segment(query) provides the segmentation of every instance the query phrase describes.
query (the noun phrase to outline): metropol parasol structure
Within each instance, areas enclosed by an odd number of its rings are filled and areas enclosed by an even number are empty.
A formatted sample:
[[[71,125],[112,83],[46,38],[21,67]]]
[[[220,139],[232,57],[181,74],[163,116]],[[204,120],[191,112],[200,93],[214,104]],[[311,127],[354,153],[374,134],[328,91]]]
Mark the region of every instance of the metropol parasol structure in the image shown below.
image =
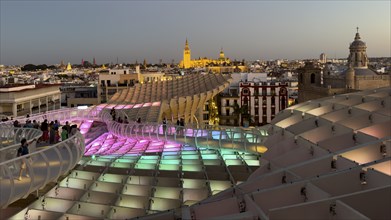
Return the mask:
[[[31,144],[29,155],[15,158],[21,138],[31,140],[41,137],[42,131],[29,128],[15,128],[8,121],[1,124],[0,185],[2,217],[13,219],[185,219],[288,219],[292,217],[302,219],[387,219],[391,218],[389,210],[391,203],[391,145],[390,141],[391,87],[340,95],[301,103],[284,110],[266,127],[247,129],[232,127],[204,128],[197,126],[197,116],[205,103],[228,86],[231,79],[229,75],[208,74],[186,76],[173,80],[142,84],[116,93],[108,103],[90,107],[86,109],[63,109],[30,116],[30,120],[59,120],[62,124],[68,121],[79,125],[80,131],[66,140],[50,146]],[[15,208],[12,203],[35,193],[39,197],[25,207]],[[26,162],[28,176],[17,181],[20,164]],[[114,107],[117,117],[129,119],[130,123],[120,123],[113,120],[110,112]],[[43,193],[38,191],[50,183],[54,183],[52,188]],[[178,126],[173,122],[180,118],[185,120],[185,126]],[[168,118],[169,124],[161,124],[163,117]],[[24,123],[27,119],[19,116],[18,121]],[[134,122],[140,117],[141,123]]]

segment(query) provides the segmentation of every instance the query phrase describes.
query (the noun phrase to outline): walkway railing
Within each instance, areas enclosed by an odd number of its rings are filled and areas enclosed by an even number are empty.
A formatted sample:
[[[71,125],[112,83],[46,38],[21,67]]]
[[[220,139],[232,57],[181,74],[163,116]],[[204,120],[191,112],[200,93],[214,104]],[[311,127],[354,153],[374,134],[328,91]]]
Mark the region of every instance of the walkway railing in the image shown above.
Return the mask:
[[[31,193],[41,188],[51,181],[55,181],[62,175],[70,171],[79,161],[83,155],[85,146],[84,145],[84,137],[78,131],[78,133],[66,140],[56,144],[26,155],[8,160],[0,163],[0,208],[4,208],[11,203],[19,199],[27,196]],[[23,171],[22,180],[18,179],[21,166],[27,166]]]
[[[27,141],[30,142],[34,139],[39,139],[42,135],[42,131],[36,129],[28,128],[14,128],[13,126],[1,125],[0,126],[0,135],[1,139],[0,152],[0,163],[12,159],[16,156],[17,152],[17,151],[21,145],[20,143],[23,138],[26,138]],[[33,143],[29,145],[29,151],[30,153],[35,152],[35,143]]]
[[[111,116],[107,110],[100,111],[99,117],[108,125],[108,130],[118,136],[127,137],[133,137],[145,139],[156,139],[174,141],[182,143],[192,144],[198,147],[213,148],[227,148],[234,149],[256,153],[263,153],[266,149],[262,144],[266,137],[265,132],[255,129],[249,129],[245,130],[237,127],[223,127],[218,130],[212,128],[198,129],[191,125],[185,126],[180,126],[169,124],[164,125],[159,123],[138,123],[134,122],[126,123],[120,123],[113,121]],[[120,110],[117,114],[121,114]]]

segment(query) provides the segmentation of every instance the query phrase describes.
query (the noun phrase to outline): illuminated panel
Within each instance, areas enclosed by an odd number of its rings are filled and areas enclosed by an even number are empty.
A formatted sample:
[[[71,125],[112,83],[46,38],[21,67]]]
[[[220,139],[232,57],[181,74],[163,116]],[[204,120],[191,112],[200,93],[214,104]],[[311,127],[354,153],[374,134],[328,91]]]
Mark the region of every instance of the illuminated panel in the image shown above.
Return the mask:
[[[153,197],[151,203],[151,210],[162,211],[164,211],[170,209],[178,208],[181,206],[182,202],[179,200],[169,199],[159,198]]]
[[[161,103],[159,102],[154,102],[153,101],[152,106],[160,106]]]
[[[181,190],[180,188],[166,187],[155,187],[154,190],[154,197],[164,198],[171,199],[179,199],[180,197]]]
[[[44,209],[48,211],[60,212],[61,213],[65,212],[74,205],[74,201],[65,200],[53,198],[44,198]],[[31,207],[33,209],[42,209],[42,198],[34,202]]]
[[[124,195],[123,195],[121,195],[118,199],[116,203],[117,206],[121,206],[125,207],[143,209],[147,209],[148,207],[149,201],[149,197],[145,196]]]
[[[117,105],[116,104],[115,109],[122,109],[127,105]]]
[[[372,168],[373,168],[378,171],[388,175],[391,176],[391,160],[383,162],[376,164],[369,166]]]
[[[126,184],[123,189],[122,194],[129,195],[138,196],[142,196],[146,197],[150,196],[151,190],[151,186],[147,185],[142,185]]]
[[[111,109],[117,105],[115,104],[110,104],[106,106],[105,107],[105,108],[110,109]]]
[[[142,107],[148,107],[152,105],[152,103],[145,103],[145,105],[144,103]]]
[[[103,174],[99,177],[98,181],[106,182],[117,183],[121,183],[125,182],[127,178],[125,178],[127,177],[123,175],[111,174]]]
[[[210,181],[210,187],[213,195],[214,195],[218,193],[231,187],[231,182],[229,181],[212,180],[211,180]]]
[[[364,128],[359,130],[361,132],[372,136],[380,139],[382,138],[389,137],[391,136],[390,121],[385,121],[387,122],[377,124],[369,127]]]

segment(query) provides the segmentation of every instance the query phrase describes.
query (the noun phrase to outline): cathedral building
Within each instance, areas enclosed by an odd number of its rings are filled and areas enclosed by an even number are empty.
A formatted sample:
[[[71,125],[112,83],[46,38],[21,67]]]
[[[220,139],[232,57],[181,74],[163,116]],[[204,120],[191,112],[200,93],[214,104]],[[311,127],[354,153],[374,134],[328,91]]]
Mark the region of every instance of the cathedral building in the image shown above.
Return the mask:
[[[298,70],[299,86],[299,96],[298,101],[302,102],[313,99],[362,90],[391,86],[390,75],[388,74],[379,74],[368,67],[368,57],[366,53],[366,43],[362,41],[358,29],[353,42],[349,46],[350,53],[348,57],[348,61],[347,66],[344,66],[337,71],[338,68],[332,63],[327,63],[323,68],[319,65],[311,62],[307,62],[306,65]]]
[[[219,58],[217,59],[210,59],[205,57],[191,60],[191,51],[188,42],[187,38],[186,40],[185,47],[183,53],[183,60],[180,62],[179,67],[184,69],[195,68],[206,68],[206,71],[214,73],[224,73],[243,72],[247,71],[247,68],[244,62],[233,62],[228,58],[226,58],[224,53],[222,49],[220,51]]]

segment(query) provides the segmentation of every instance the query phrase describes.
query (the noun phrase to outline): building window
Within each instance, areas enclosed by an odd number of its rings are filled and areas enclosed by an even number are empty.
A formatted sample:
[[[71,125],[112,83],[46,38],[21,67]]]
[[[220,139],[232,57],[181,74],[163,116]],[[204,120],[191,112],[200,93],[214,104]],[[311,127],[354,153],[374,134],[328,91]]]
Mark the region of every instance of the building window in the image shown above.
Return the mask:
[[[226,106],[230,106],[229,101],[227,98],[226,102]]]
[[[101,80],[101,85],[104,86],[105,86],[105,80]]]
[[[233,96],[237,96],[238,94],[237,89],[230,89],[230,94]]]
[[[275,97],[271,97],[271,105],[275,105]]]
[[[226,116],[229,116],[230,114],[230,109],[228,107],[226,110]]]
[[[238,104],[236,99],[235,101],[234,99],[234,105],[236,106]]]
[[[110,86],[111,86],[111,80],[107,80],[107,85]]]
[[[249,94],[249,90],[248,89],[244,89],[243,92],[244,95],[248,95]]]
[[[126,70],[124,70],[124,74],[126,74]]]

